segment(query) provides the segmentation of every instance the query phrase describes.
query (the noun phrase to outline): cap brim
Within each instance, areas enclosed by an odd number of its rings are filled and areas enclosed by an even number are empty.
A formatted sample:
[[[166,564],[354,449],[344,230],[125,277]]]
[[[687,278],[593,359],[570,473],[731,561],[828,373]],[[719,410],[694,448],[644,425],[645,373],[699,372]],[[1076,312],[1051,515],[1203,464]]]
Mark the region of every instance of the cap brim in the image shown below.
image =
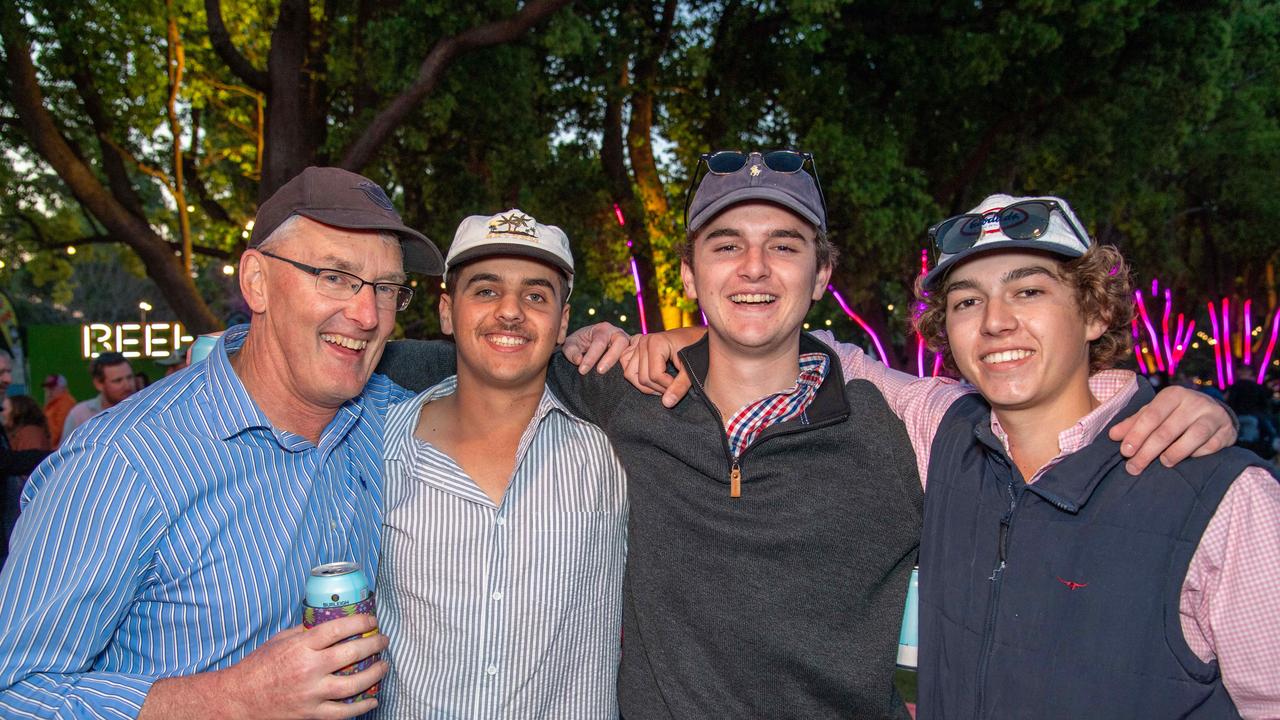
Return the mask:
[[[400,239],[403,252],[403,262],[406,271],[432,275],[441,275],[444,271],[444,259],[438,248],[423,234],[401,223],[389,222],[384,214],[347,209],[298,209],[295,213],[324,224],[346,229],[384,231],[393,233]]]
[[[486,243],[459,253],[449,259],[448,263],[450,270],[470,261],[489,256],[514,256],[525,257],[546,263],[566,273],[571,282],[574,274],[574,269],[553,253],[523,244]]]
[[[1061,245],[1048,245],[1043,240],[1029,239],[1027,240],[1007,240],[976,245],[946,258],[926,274],[923,285],[926,290],[936,290],[949,271],[957,264],[971,257],[988,252],[1013,249],[1033,250],[1068,258],[1077,258],[1083,255],[1085,251]]]
[[[700,230],[704,225],[721,212],[731,206],[743,202],[755,200],[770,202],[781,206],[793,212],[821,230],[826,229],[822,219],[797,198],[775,187],[765,186],[749,186],[732,191],[712,202],[690,217],[688,231],[693,232]]]

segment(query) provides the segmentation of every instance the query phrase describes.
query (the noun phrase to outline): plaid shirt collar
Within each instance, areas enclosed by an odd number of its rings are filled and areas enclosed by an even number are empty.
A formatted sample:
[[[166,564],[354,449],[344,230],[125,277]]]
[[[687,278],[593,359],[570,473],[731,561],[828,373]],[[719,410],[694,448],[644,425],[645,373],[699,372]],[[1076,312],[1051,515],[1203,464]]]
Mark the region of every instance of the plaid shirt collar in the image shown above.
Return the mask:
[[[799,373],[796,384],[787,390],[764,397],[745,406],[732,416],[726,425],[730,448],[735,461],[765,429],[773,425],[803,415],[811,403],[826,376],[829,365],[828,355],[821,353],[806,353],[799,356]]]

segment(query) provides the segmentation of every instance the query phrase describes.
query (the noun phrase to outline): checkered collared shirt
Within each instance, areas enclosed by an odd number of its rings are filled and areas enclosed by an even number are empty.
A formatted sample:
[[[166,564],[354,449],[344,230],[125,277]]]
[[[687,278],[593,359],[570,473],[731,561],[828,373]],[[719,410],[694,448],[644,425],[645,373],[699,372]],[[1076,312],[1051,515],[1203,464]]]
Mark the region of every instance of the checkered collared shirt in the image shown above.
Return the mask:
[[[757,437],[769,426],[802,415],[810,405],[826,375],[829,363],[828,356],[822,353],[807,353],[799,357],[799,373],[796,384],[788,389],[765,397],[748,404],[736,412],[726,424],[726,432],[733,457],[735,462]]]

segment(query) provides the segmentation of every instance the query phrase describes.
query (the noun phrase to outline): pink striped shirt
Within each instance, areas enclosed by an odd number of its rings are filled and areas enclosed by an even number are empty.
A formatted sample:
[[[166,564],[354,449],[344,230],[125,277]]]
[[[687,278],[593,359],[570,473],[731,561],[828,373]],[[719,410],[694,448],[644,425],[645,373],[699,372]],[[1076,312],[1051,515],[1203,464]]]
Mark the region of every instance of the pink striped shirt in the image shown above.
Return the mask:
[[[1205,663],[1217,659],[1225,686],[1243,718],[1280,718],[1280,483],[1262,468],[1250,467],[1241,474],[1227,492],[1206,529],[1187,570],[1180,597],[1181,626],[1188,645]],[[837,343],[829,332],[814,334],[835,349],[841,360],[846,379],[865,379],[877,386],[894,412],[903,420],[915,450],[923,487],[932,441],[943,416],[956,399],[975,390],[972,386],[944,378],[920,378],[896,371],[866,356],[858,346]],[[1101,405],[1059,435],[1059,453],[1028,480],[1034,482],[1059,461],[1092,442],[1138,390],[1133,372],[1112,370],[1090,377],[1090,389]],[[1007,440],[993,414],[991,427],[1007,448]]]

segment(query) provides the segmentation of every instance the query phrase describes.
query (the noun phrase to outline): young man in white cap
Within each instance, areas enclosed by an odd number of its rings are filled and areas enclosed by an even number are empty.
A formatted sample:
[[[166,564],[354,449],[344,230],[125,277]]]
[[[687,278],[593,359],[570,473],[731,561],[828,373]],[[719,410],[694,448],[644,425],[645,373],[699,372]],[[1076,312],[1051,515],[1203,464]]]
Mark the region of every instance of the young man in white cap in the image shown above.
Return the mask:
[[[1271,465],[1235,447],[1168,468],[1155,463],[1135,477],[1125,471],[1118,445],[1104,431],[1153,401],[1153,390],[1131,372],[1111,369],[1129,350],[1133,308],[1128,268],[1115,247],[1095,245],[1066,202],[1059,198],[994,195],[968,213],[943,221],[929,231],[941,253],[937,266],[921,281],[919,330],[981,395],[941,381],[918,381],[903,414],[929,473],[920,573],[920,718],[1062,716],[1094,717],[1280,717],[1280,490]]]
[[[627,510],[625,475],[602,430],[570,414],[546,385],[548,361],[567,331],[574,265],[566,233],[515,208],[492,216],[470,216],[460,224],[446,258],[446,287],[439,304],[442,331],[454,337],[457,373],[391,410],[385,434],[385,518],[378,584],[381,626],[392,640],[387,655],[392,668],[383,686],[379,718],[469,717],[611,719],[617,717],[616,670],[619,659]]]

